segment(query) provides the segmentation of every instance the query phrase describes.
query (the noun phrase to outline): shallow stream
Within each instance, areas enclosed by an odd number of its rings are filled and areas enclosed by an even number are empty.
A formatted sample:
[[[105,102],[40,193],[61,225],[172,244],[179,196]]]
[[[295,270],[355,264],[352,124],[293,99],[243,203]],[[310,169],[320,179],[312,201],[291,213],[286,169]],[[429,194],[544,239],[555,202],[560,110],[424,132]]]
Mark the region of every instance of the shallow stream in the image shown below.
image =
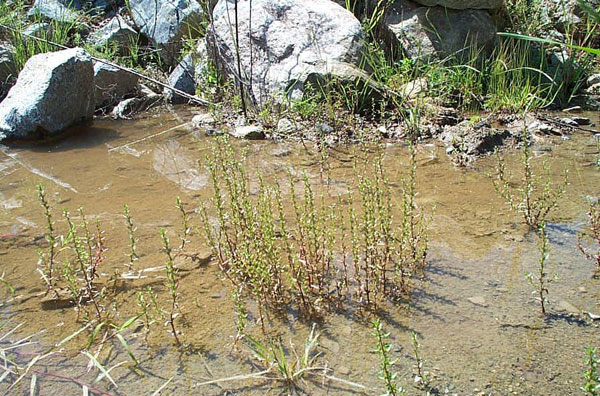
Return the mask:
[[[386,305],[381,320],[389,333],[399,383],[411,394],[423,393],[412,385],[416,367],[409,334],[412,329],[419,335],[425,371],[435,394],[577,395],[583,383],[585,349],[600,344],[600,322],[591,320],[587,312],[600,316],[600,279],[593,279],[594,263],[585,259],[577,248],[577,234],[586,222],[587,199],[600,196],[600,170],[595,164],[600,154],[592,132],[579,130],[568,138],[538,141],[534,147],[535,163],[548,158],[554,182],[560,183],[564,169],[569,169],[570,185],[558,208],[551,213],[548,228],[550,243],[549,273],[559,276],[549,287],[548,318],[542,319],[532,287],[523,274],[535,271],[539,258],[535,237],[527,232],[520,219],[495,192],[487,173],[494,171],[495,157],[483,158],[468,169],[455,169],[441,145],[433,143],[418,146],[418,202],[432,218],[429,230],[430,248],[426,278],[417,282],[407,303]],[[36,270],[39,247],[44,247],[44,218],[34,188],[42,182],[54,207],[57,226],[64,227],[59,208],[74,212],[82,205],[90,220],[99,219],[107,237],[106,274],[127,262],[128,238],[122,213],[123,204],[128,204],[137,227],[140,257],[137,270],[164,265],[158,228],[165,226],[175,242],[180,220],[174,197],[180,195],[190,213],[211,195],[208,173],[196,161],[205,159],[211,138],[186,127],[171,129],[192,116],[184,107],[140,120],[123,122],[101,120],[63,140],[45,145],[2,147],[0,154],[0,272],[17,290],[12,298],[0,284],[2,319],[8,321],[0,334],[23,322],[11,339],[36,334],[21,359],[42,352],[82,327],[73,308],[41,309],[40,299],[44,287]],[[149,395],[166,384],[160,394],[233,394],[258,395],[283,393],[280,383],[264,380],[245,380],[198,386],[205,381],[261,371],[244,345],[232,348],[236,329],[231,286],[214,263],[199,264],[182,261],[181,301],[183,337],[195,350],[179,352],[165,326],[157,325],[146,343],[141,329],[127,331],[127,339],[141,364],[134,369],[119,342],[106,345],[98,356],[107,368],[122,363],[110,372],[118,388],[104,378],[95,383],[99,370],[86,368],[88,359],[79,352],[86,340],[84,332],[35,365],[37,394],[81,394],[82,382],[110,394]],[[366,390],[315,375],[299,385],[307,395],[383,394],[382,382],[377,378],[380,364],[370,323],[356,315],[339,313],[328,316],[317,328],[321,334],[318,365],[332,368],[334,376],[366,386]],[[255,182],[257,169],[270,178],[285,178],[290,167],[295,174],[306,173],[315,186],[323,186],[321,155],[311,144],[298,142],[235,141],[235,147],[248,149],[247,170]],[[330,150],[327,165],[334,195],[346,195],[354,183],[353,156],[357,149],[369,158],[373,150],[341,146]],[[135,314],[135,290],[149,284],[165,295],[161,272],[149,272],[146,278],[133,280],[122,287],[120,311],[123,321]],[[384,167],[393,184],[407,171],[408,149],[401,143],[389,143],[383,148]],[[274,330],[301,349],[311,325],[293,320]],[[193,236],[189,249],[205,258],[209,252],[201,236]],[[508,170],[518,168],[522,152],[512,150],[504,154]],[[8,391],[12,394],[29,394],[30,380]],[[597,114],[587,115],[600,125]],[[8,390],[8,385],[0,382],[0,391]]]

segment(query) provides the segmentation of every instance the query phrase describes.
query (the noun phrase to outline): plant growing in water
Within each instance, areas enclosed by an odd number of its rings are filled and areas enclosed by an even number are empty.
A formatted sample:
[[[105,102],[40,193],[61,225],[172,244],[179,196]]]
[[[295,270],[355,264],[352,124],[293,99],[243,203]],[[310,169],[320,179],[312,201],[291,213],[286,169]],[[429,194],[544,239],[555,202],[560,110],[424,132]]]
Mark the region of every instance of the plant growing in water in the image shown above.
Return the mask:
[[[45,238],[48,244],[45,254],[41,249],[38,249],[38,253],[41,266],[38,270],[47,286],[47,293],[52,289],[55,282],[54,275],[54,263],[56,251],[55,250],[57,244],[50,205],[47,199],[45,190],[42,184],[38,184],[36,188],[39,202],[44,210],[44,214],[46,221],[46,229]]]
[[[390,396],[396,396],[404,393],[404,390],[396,384],[397,373],[392,372],[396,360],[392,360],[389,355],[390,354],[391,346],[387,341],[389,334],[384,331],[380,319],[375,319],[372,323],[373,328],[372,333],[376,340],[376,351],[381,361],[380,365],[379,378],[385,383],[386,393],[383,395]]]
[[[134,262],[138,260],[139,258],[136,252],[136,241],[135,234],[136,228],[133,223],[133,219],[130,213],[129,207],[126,203],[123,207],[123,214],[126,221],[129,238],[129,252],[128,256],[129,258],[129,262],[126,267],[130,273],[133,269]]]
[[[166,281],[166,285],[169,291],[171,300],[171,306],[169,312],[168,323],[170,326],[177,345],[180,346],[181,344],[175,325],[175,320],[178,315],[176,311],[181,311],[178,302],[179,288],[178,269],[175,267],[173,259],[172,249],[170,245],[169,239],[164,228],[160,228],[160,233],[163,244],[163,248],[166,258],[165,267]]]
[[[522,178],[519,182],[515,180],[512,174],[507,173],[504,159],[497,152],[498,162],[495,176],[488,175],[492,180],[496,191],[508,204],[511,210],[521,213],[526,224],[530,230],[538,230],[550,211],[558,205],[558,201],[566,191],[568,184],[568,171],[565,170],[563,183],[553,189],[551,181],[549,166],[545,160],[543,164],[544,174],[540,176],[535,176],[531,160],[531,148],[527,131],[525,131],[524,145],[522,163]]]
[[[526,276],[530,283],[535,287],[540,303],[540,307],[542,315],[546,315],[546,310],[545,303],[547,302],[548,288],[548,284],[552,282],[552,280],[556,279],[556,275],[549,280],[546,266],[549,252],[547,232],[546,231],[546,225],[543,221],[539,226],[537,234],[538,240],[538,250],[540,254],[540,258],[538,264],[538,269],[537,274],[527,273]]]
[[[600,274],[600,203],[591,203],[588,211],[589,225],[586,230],[578,234],[578,247],[585,257],[590,260],[596,263],[596,273]],[[595,247],[595,252],[593,247],[586,248],[583,244],[583,239],[590,239]]]
[[[424,373],[423,367],[424,363],[421,354],[421,347],[417,335],[413,330],[410,334],[412,347],[413,349],[413,353],[416,363],[416,374],[414,379],[415,383],[422,387],[427,386],[427,380]]]
[[[416,164],[414,152],[412,158],[412,170],[405,183],[404,196],[405,201],[403,222],[398,227],[393,223],[390,185],[383,170],[380,157],[376,158],[372,167],[366,165],[364,171],[355,165],[358,190],[347,197],[348,207],[339,199],[332,198],[323,191],[319,197],[307,176],[303,176],[300,181],[289,173],[289,197],[283,197],[278,181],[269,184],[258,174],[256,194],[250,194],[249,177],[227,138],[217,139],[207,163],[213,186],[212,211],[216,216],[216,227],[210,219],[208,207],[202,207],[200,213],[206,238],[221,269],[236,288],[250,295],[258,302],[260,321],[264,322],[265,307],[280,313],[290,304],[296,304],[301,314],[307,317],[320,316],[328,309],[341,306],[349,298],[353,298],[365,308],[376,309],[381,300],[391,296],[398,297],[407,291],[408,279],[418,270],[424,267],[427,248],[426,226],[421,214],[417,213],[415,180]],[[360,200],[354,206],[354,195]],[[394,272],[398,276],[387,276]]]

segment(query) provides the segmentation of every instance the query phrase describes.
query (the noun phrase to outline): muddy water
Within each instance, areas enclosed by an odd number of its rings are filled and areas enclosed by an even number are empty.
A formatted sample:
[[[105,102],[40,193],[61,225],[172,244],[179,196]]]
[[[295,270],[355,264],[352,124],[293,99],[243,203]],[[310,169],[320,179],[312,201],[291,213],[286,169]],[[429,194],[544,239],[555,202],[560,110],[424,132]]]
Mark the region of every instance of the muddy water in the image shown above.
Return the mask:
[[[421,145],[418,149],[418,201],[432,215],[430,259],[426,279],[417,283],[408,303],[384,307],[383,322],[389,334],[399,382],[413,395],[421,392],[411,385],[415,369],[409,334],[412,329],[419,335],[425,370],[435,391],[440,394],[549,395],[579,395],[585,347],[600,345],[600,328],[582,312],[600,313],[600,281],[592,278],[594,266],[576,250],[577,233],[585,222],[586,197],[600,196],[600,172],[594,164],[599,155],[592,133],[579,131],[569,139],[536,142],[536,164],[546,157],[552,166],[553,178],[559,183],[563,169],[569,168],[571,185],[548,227],[551,245],[550,272],[559,276],[550,286],[549,318],[543,321],[524,273],[535,271],[538,260],[535,238],[527,234],[519,219],[494,192],[486,173],[494,169],[494,158],[483,159],[472,169],[455,169],[437,144]],[[82,205],[89,219],[101,221],[109,249],[102,271],[109,275],[127,262],[127,235],[121,210],[124,203],[129,205],[137,227],[139,259],[136,270],[163,265],[158,227],[165,227],[175,242],[180,220],[173,198],[179,194],[190,212],[210,196],[207,173],[196,162],[208,153],[210,138],[184,127],[169,130],[191,115],[184,109],[139,121],[125,122],[100,121],[67,139],[47,145],[3,148],[0,156],[0,270],[16,289],[16,297],[3,292],[2,316],[8,322],[1,332],[23,322],[11,340],[32,334],[38,343],[26,346],[16,358],[25,363],[80,328],[72,308],[42,310],[38,299],[44,288],[36,271],[37,247],[43,247],[44,218],[35,196],[35,184],[43,183],[56,210],[57,227],[65,229],[58,209],[74,211]],[[125,334],[141,365],[133,369],[120,343],[108,341],[98,356],[106,367],[122,364],[110,371],[118,389],[104,378],[97,382],[98,370],[86,368],[87,359],[77,351],[86,344],[83,334],[54,350],[55,354],[35,364],[38,394],[81,394],[82,382],[111,394],[150,394],[168,382],[161,394],[281,394],[282,388],[272,381],[248,380],[199,386],[202,381],[261,371],[245,348],[234,349],[235,319],[230,287],[214,264],[201,265],[181,259],[181,331],[193,350],[181,352],[174,348],[167,328],[157,323],[146,342],[141,328],[130,330]],[[362,391],[342,382],[320,379],[300,384],[306,394],[381,394],[383,389],[377,375],[379,364],[369,323],[352,315],[334,314],[318,325],[322,354],[316,364],[333,368],[333,375],[368,387]],[[306,173],[317,188],[323,184],[321,157],[312,146],[298,143],[234,142],[248,151],[247,167],[271,177],[284,178],[290,166],[296,174]],[[353,149],[339,147],[329,153],[329,187],[335,195],[348,193],[353,183]],[[145,278],[128,281],[122,286],[118,309],[122,322],[136,313],[135,290],[151,284],[163,299],[166,295],[161,272],[148,272]],[[393,182],[406,172],[407,148],[400,144],[389,144],[383,149],[385,169]],[[301,348],[311,325],[290,320],[272,330]],[[189,251],[208,254],[201,237],[193,236]],[[508,169],[516,168],[520,153],[505,154]],[[24,382],[8,393],[29,394],[30,381]],[[259,335],[258,326],[250,323],[249,331]],[[372,156],[371,150],[363,150],[360,156]]]

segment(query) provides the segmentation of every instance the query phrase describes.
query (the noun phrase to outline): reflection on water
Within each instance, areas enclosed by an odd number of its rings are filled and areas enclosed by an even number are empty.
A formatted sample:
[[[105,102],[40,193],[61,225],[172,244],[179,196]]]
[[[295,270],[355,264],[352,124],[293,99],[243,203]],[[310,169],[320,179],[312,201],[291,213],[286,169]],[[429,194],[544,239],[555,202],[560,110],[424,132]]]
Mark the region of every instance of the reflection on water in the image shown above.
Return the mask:
[[[427,278],[417,283],[407,304],[388,305],[380,315],[390,335],[400,383],[409,387],[409,394],[420,393],[411,386],[415,362],[411,354],[409,330],[418,332],[429,378],[440,394],[514,394],[523,395],[578,394],[582,381],[584,351],[587,346],[598,346],[600,330],[583,312],[600,313],[600,282],[592,277],[594,264],[583,259],[576,247],[576,235],[585,220],[586,197],[600,196],[600,171],[593,164],[599,154],[591,133],[578,131],[570,140],[554,142],[553,150],[537,152],[551,161],[553,178],[560,181],[563,168],[569,168],[572,182],[559,210],[553,213],[548,229],[551,245],[550,272],[559,276],[550,286],[549,318],[545,321],[538,316],[538,305],[523,273],[534,271],[538,258],[534,237],[526,233],[519,220],[495,194],[486,173],[494,169],[493,157],[475,163],[476,169],[454,169],[441,147],[432,144],[419,147],[418,202],[434,217],[430,229],[431,251]],[[103,271],[109,274],[127,262],[127,236],[122,215],[122,204],[128,203],[137,226],[140,257],[137,270],[163,265],[157,228],[165,226],[174,238],[180,222],[173,197],[180,195],[196,225],[193,210],[210,197],[206,171],[196,165],[208,152],[209,138],[180,129],[130,145],[126,144],[180,124],[172,113],[134,122],[100,121],[86,133],[43,146],[3,148],[0,154],[0,270],[17,289],[17,298],[2,308],[13,324],[24,323],[17,333],[23,336],[45,331],[37,337],[42,343],[29,345],[26,353],[40,352],[78,329],[72,309],[41,310],[37,295],[43,290],[36,271],[37,247],[41,246],[44,220],[35,197],[35,184],[43,182],[57,211],[63,207],[73,211],[82,204],[91,219],[99,219],[107,233],[108,256]],[[116,394],[150,394],[168,381],[164,394],[255,394],[279,394],[281,390],[268,381],[251,381],[196,387],[198,383],[211,379],[259,371],[244,352],[231,352],[235,328],[231,289],[215,267],[181,261],[184,277],[181,284],[183,337],[197,348],[199,352],[182,355],[172,348],[167,329],[158,324],[146,344],[140,328],[126,334],[142,365],[133,371],[121,346],[116,342],[101,353],[106,368],[121,364],[110,372],[120,389],[111,388],[106,379],[94,384],[97,374],[86,369],[87,360],[76,352],[86,341],[78,336],[65,350],[39,363],[39,394],[77,394],[82,388],[73,378]],[[246,165],[253,186],[259,170],[266,178],[285,179],[290,171],[297,176],[306,174],[318,190],[328,189],[333,196],[348,194],[354,184],[354,156],[370,158],[375,150],[356,147],[339,147],[330,151],[325,165],[315,148],[298,143],[234,142],[248,151]],[[383,392],[377,374],[379,364],[368,320],[339,312],[320,324],[322,362],[333,368],[336,376],[368,386],[370,395]],[[408,163],[407,148],[400,144],[389,144],[383,149],[384,166],[396,193]],[[123,321],[135,313],[134,291],[150,284],[163,296],[166,292],[159,279],[152,277],[132,281],[124,288],[121,303]],[[292,340],[299,350],[311,324],[290,320],[274,329],[285,340]],[[351,394],[360,392],[339,383],[329,381],[302,385],[308,394]],[[206,252],[201,236],[192,236],[191,250]],[[506,154],[507,168],[514,169],[521,153]],[[397,208],[402,198],[398,192],[392,201]],[[187,120],[191,116],[183,109],[180,115]],[[57,227],[64,226],[57,213]],[[29,382],[20,391],[28,393]]]

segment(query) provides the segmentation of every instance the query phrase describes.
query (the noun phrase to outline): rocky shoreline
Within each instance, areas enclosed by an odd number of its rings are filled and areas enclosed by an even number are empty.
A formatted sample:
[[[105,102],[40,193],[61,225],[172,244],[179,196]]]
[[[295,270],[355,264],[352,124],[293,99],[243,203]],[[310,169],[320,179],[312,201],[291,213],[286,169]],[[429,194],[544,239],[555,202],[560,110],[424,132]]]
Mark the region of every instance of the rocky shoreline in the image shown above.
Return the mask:
[[[22,38],[37,37],[39,41],[48,41],[48,31],[70,23],[84,47],[37,54],[29,58],[19,71],[16,50],[10,40],[11,26],[2,26],[4,43],[0,47],[0,76],[6,96],[0,104],[0,141],[35,140],[55,137],[71,126],[103,116],[126,119],[161,104],[203,103],[202,113],[192,121],[195,126],[213,134],[229,132],[236,137],[281,139],[299,137],[323,141],[327,144],[373,138],[403,139],[412,133],[411,128],[418,127],[420,139],[435,137],[446,143],[448,154],[456,156],[456,162],[462,164],[508,141],[519,141],[524,130],[537,135],[566,135],[586,120],[556,118],[549,122],[533,115],[518,118],[506,112],[484,112],[473,117],[442,100],[425,95],[433,77],[417,78],[398,87],[382,86],[373,77],[377,72],[369,56],[370,39],[383,43],[388,61],[428,64],[450,56],[460,58],[474,51],[493,51],[498,44],[497,31],[504,29],[508,19],[506,4],[501,0],[456,1],[444,0],[391,1],[384,8],[369,1],[347,7],[329,0],[223,0],[201,3],[194,0],[131,0],[126,4],[118,0],[71,1],[63,0],[36,0],[31,6],[23,5],[33,23],[22,30]],[[548,37],[560,41],[566,38],[559,28],[583,23],[582,11],[574,0],[549,0],[545,12]],[[326,103],[331,89],[340,103],[354,95],[364,102],[362,110],[341,112],[340,105],[292,112],[287,109],[316,104],[306,102],[317,86]],[[151,52],[152,62],[130,68],[94,56],[94,48],[109,48],[117,56],[133,57],[132,44]],[[581,108],[599,109],[600,75],[592,73],[578,90],[573,102]],[[550,50],[548,67],[555,67],[555,76],[564,76],[572,65],[571,55],[558,46]],[[386,113],[390,96],[401,105],[393,112]],[[413,108],[418,110],[418,126],[407,123]],[[369,27],[369,14],[379,16]],[[330,111],[328,116],[314,115]]]

